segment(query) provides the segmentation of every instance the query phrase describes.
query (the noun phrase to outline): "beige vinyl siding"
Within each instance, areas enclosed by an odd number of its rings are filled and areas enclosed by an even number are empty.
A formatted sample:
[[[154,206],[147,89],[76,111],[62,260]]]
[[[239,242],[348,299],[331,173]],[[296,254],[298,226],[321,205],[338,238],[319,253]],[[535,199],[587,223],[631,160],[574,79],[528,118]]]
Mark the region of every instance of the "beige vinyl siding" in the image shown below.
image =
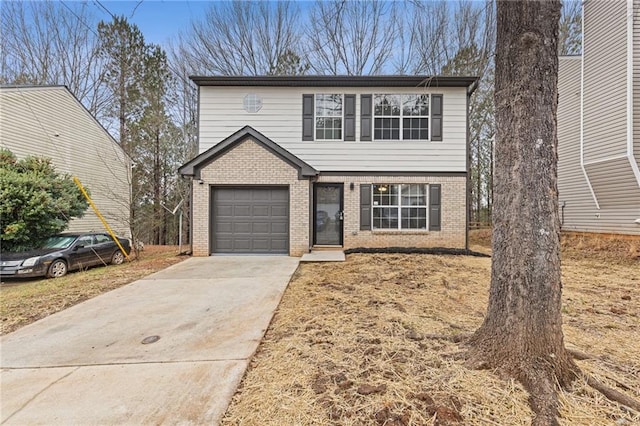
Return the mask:
[[[583,96],[584,108],[584,163],[627,154],[627,26],[626,21],[627,3],[623,0],[589,0],[585,2],[583,58],[584,64]]]
[[[633,222],[640,217],[640,187],[630,164],[628,153],[628,82],[627,77],[628,53],[628,27],[627,22],[628,2],[621,0],[612,1],[590,0],[585,2],[584,57],[584,71],[583,90],[584,114],[583,118],[584,136],[585,167],[592,187],[601,208],[584,218],[589,220],[584,225],[586,231],[640,234],[640,226]]]
[[[564,205],[563,229],[584,229],[595,215],[596,207],[580,164],[580,107],[581,85],[581,57],[561,57],[559,63],[559,75],[558,80],[559,100],[557,116],[558,120],[558,188],[560,205]]]
[[[579,208],[572,211],[572,217],[567,213],[568,205],[565,209],[565,222],[562,228],[565,231],[585,232],[618,234],[633,235],[640,235],[639,226],[633,223],[633,219],[638,218],[638,209],[633,207],[621,208],[611,208],[598,210],[594,209],[591,211],[586,208],[583,209]]]
[[[77,176],[90,193],[93,200],[110,225],[119,235],[128,236],[130,167],[128,158],[119,146],[72,95],[65,87],[33,87],[29,88],[0,88],[0,146],[10,149],[19,159],[31,155],[51,158],[58,171]],[[69,231],[103,231],[103,225],[90,207],[82,219],[72,220]]]
[[[427,171],[466,172],[466,88],[440,88],[426,89],[397,88],[390,89],[360,88],[240,87],[216,87],[202,86],[200,92],[199,146],[202,153],[246,125],[251,126],[319,171]],[[360,141],[360,94],[389,93],[417,93],[443,94],[443,142],[418,141]],[[335,141],[302,141],[302,95],[321,93],[356,94],[356,142]],[[243,110],[243,99],[247,93],[257,93],[262,99],[262,109],[257,113],[249,113]]]
[[[640,165],[640,0],[634,0],[633,3],[633,141],[634,157],[637,163]]]
[[[626,5],[625,1],[609,2],[588,0],[584,5],[585,13],[584,75],[582,81],[584,109],[584,135],[585,167],[600,208],[597,208],[580,164],[580,101],[581,85],[580,73],[581,59],[576,57],[561,57],[558,84],[559,95],[558,116],[558,185],[560,205],[565,205],[563,229],[584,232],[619,233],[640,235],[640,227],[633,222],[640,217],[640,191],[627,156],[627,71]]]
[[[599,204],[602,209],[627,206],[634,207],[638,210],[637,215],[640,218],[640,188],[637,183],[627,157],[615,160],[608,161],[587,165],[586,167],[591,183]]]

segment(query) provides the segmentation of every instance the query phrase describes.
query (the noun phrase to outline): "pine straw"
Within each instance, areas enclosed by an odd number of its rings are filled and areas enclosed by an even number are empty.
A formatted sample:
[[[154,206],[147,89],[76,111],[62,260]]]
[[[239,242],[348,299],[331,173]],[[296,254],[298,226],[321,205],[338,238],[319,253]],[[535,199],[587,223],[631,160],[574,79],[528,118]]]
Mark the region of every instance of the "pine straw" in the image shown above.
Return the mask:
[[[297,271],[222,423],[226,425],[412,425],[451,424],[457,415],[468,425],[529,425],[532,415],[527,402],[527,395],[519,384],[499,379],[489,371],[468,370],[458,355],[465,349],[449,340],[431,338],[434,334],[451,336],[471,334],[480,324],[486,307],[490,270],[490,259],[476,257],[384,254],[351,254],[344,263],[304,264]],[[636,265],[609,265],[567,260],[563,266],[565,290],[565,339],[568,346],[593,354],[596,358],[578,361],[581,368],[598,379],[635,398],[640,395],[640,350],[638,342],[638,314],[640,310],[640,291]],[[561,392],[561,424],[568,425],[638,424],[640,415],[609,401],[583,383],[577,382],[571,392]],[[374,392],[366,395],[358,393],[366,390]]]
[[[633,264],[640,261],[640,236],[623,235],[613,234],[594,234],[571,232],[563,232],[561,242],[563,253],[566,257],[576,257],[578,258],[591,257],[611,263]]]

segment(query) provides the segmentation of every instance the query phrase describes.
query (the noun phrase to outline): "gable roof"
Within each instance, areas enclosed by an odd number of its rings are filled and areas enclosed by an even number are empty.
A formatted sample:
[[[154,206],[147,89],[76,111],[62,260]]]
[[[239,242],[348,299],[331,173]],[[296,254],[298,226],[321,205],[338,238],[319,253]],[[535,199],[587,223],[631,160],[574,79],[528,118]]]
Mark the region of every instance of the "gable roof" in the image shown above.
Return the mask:
[[[199,180],[201,169],[221,155],[227,152],[247,139],[250,138],[257,143],[298,170],[299,179],[301,179],[318,175],[318,171],[305,162],[277,144],[258,131],[250,126],[245,126],[211,148],[195,157],[191,160],[183,165],[178,169],[179,173],[184,176],[191,176]]]
[[[278,86],[301,87],[423,87],[470,87],[477,81],[479,77],[469,76],[459,77],[449,76],[405,75],[383,76],[315,76],[305,75],[301,76],[190,76],[191,80],[199,86]]]

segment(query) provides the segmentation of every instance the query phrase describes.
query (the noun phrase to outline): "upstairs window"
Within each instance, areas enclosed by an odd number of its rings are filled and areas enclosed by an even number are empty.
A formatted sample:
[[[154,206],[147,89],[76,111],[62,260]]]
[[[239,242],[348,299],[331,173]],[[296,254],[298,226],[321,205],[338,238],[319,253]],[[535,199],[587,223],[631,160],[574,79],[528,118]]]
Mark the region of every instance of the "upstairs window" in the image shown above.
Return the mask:
[[[315,97],[315,140],[342,140],[343,118],[343,95],[339,94],[317,94]]]
[[[429,95],[423,94],[377,94],[373,96],[374,130],[374,140],[429,140]]]

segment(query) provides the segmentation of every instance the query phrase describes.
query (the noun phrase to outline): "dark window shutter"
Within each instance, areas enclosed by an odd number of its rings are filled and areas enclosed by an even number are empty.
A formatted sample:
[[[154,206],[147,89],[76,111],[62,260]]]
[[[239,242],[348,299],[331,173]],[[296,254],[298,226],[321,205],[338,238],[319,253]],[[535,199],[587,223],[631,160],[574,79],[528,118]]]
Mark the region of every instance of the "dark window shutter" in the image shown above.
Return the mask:
[[[303,94],[303,130],[302,141],[314,141],[314,94]]]
[[[347,94],[349,95],[345,95],[344,132],[344,141],[355,141],[355,109],[356,95],[352,94]]]
[[[434,184],[429,186],[429,231],[441,231],[441,184]]]
[[[360,136],[360,140],[365,141],[372,141],[372,95],[368,94],[362,94],[361,97],[361,115]]]
[[[371,230],[371,211],[372,207],[371,198],[371,184],[360,184],[360,230]]]
[[[443,141],[442,128],[442,123],[443,101],[443,95],[431,95],[431,140],[434,141]]]

